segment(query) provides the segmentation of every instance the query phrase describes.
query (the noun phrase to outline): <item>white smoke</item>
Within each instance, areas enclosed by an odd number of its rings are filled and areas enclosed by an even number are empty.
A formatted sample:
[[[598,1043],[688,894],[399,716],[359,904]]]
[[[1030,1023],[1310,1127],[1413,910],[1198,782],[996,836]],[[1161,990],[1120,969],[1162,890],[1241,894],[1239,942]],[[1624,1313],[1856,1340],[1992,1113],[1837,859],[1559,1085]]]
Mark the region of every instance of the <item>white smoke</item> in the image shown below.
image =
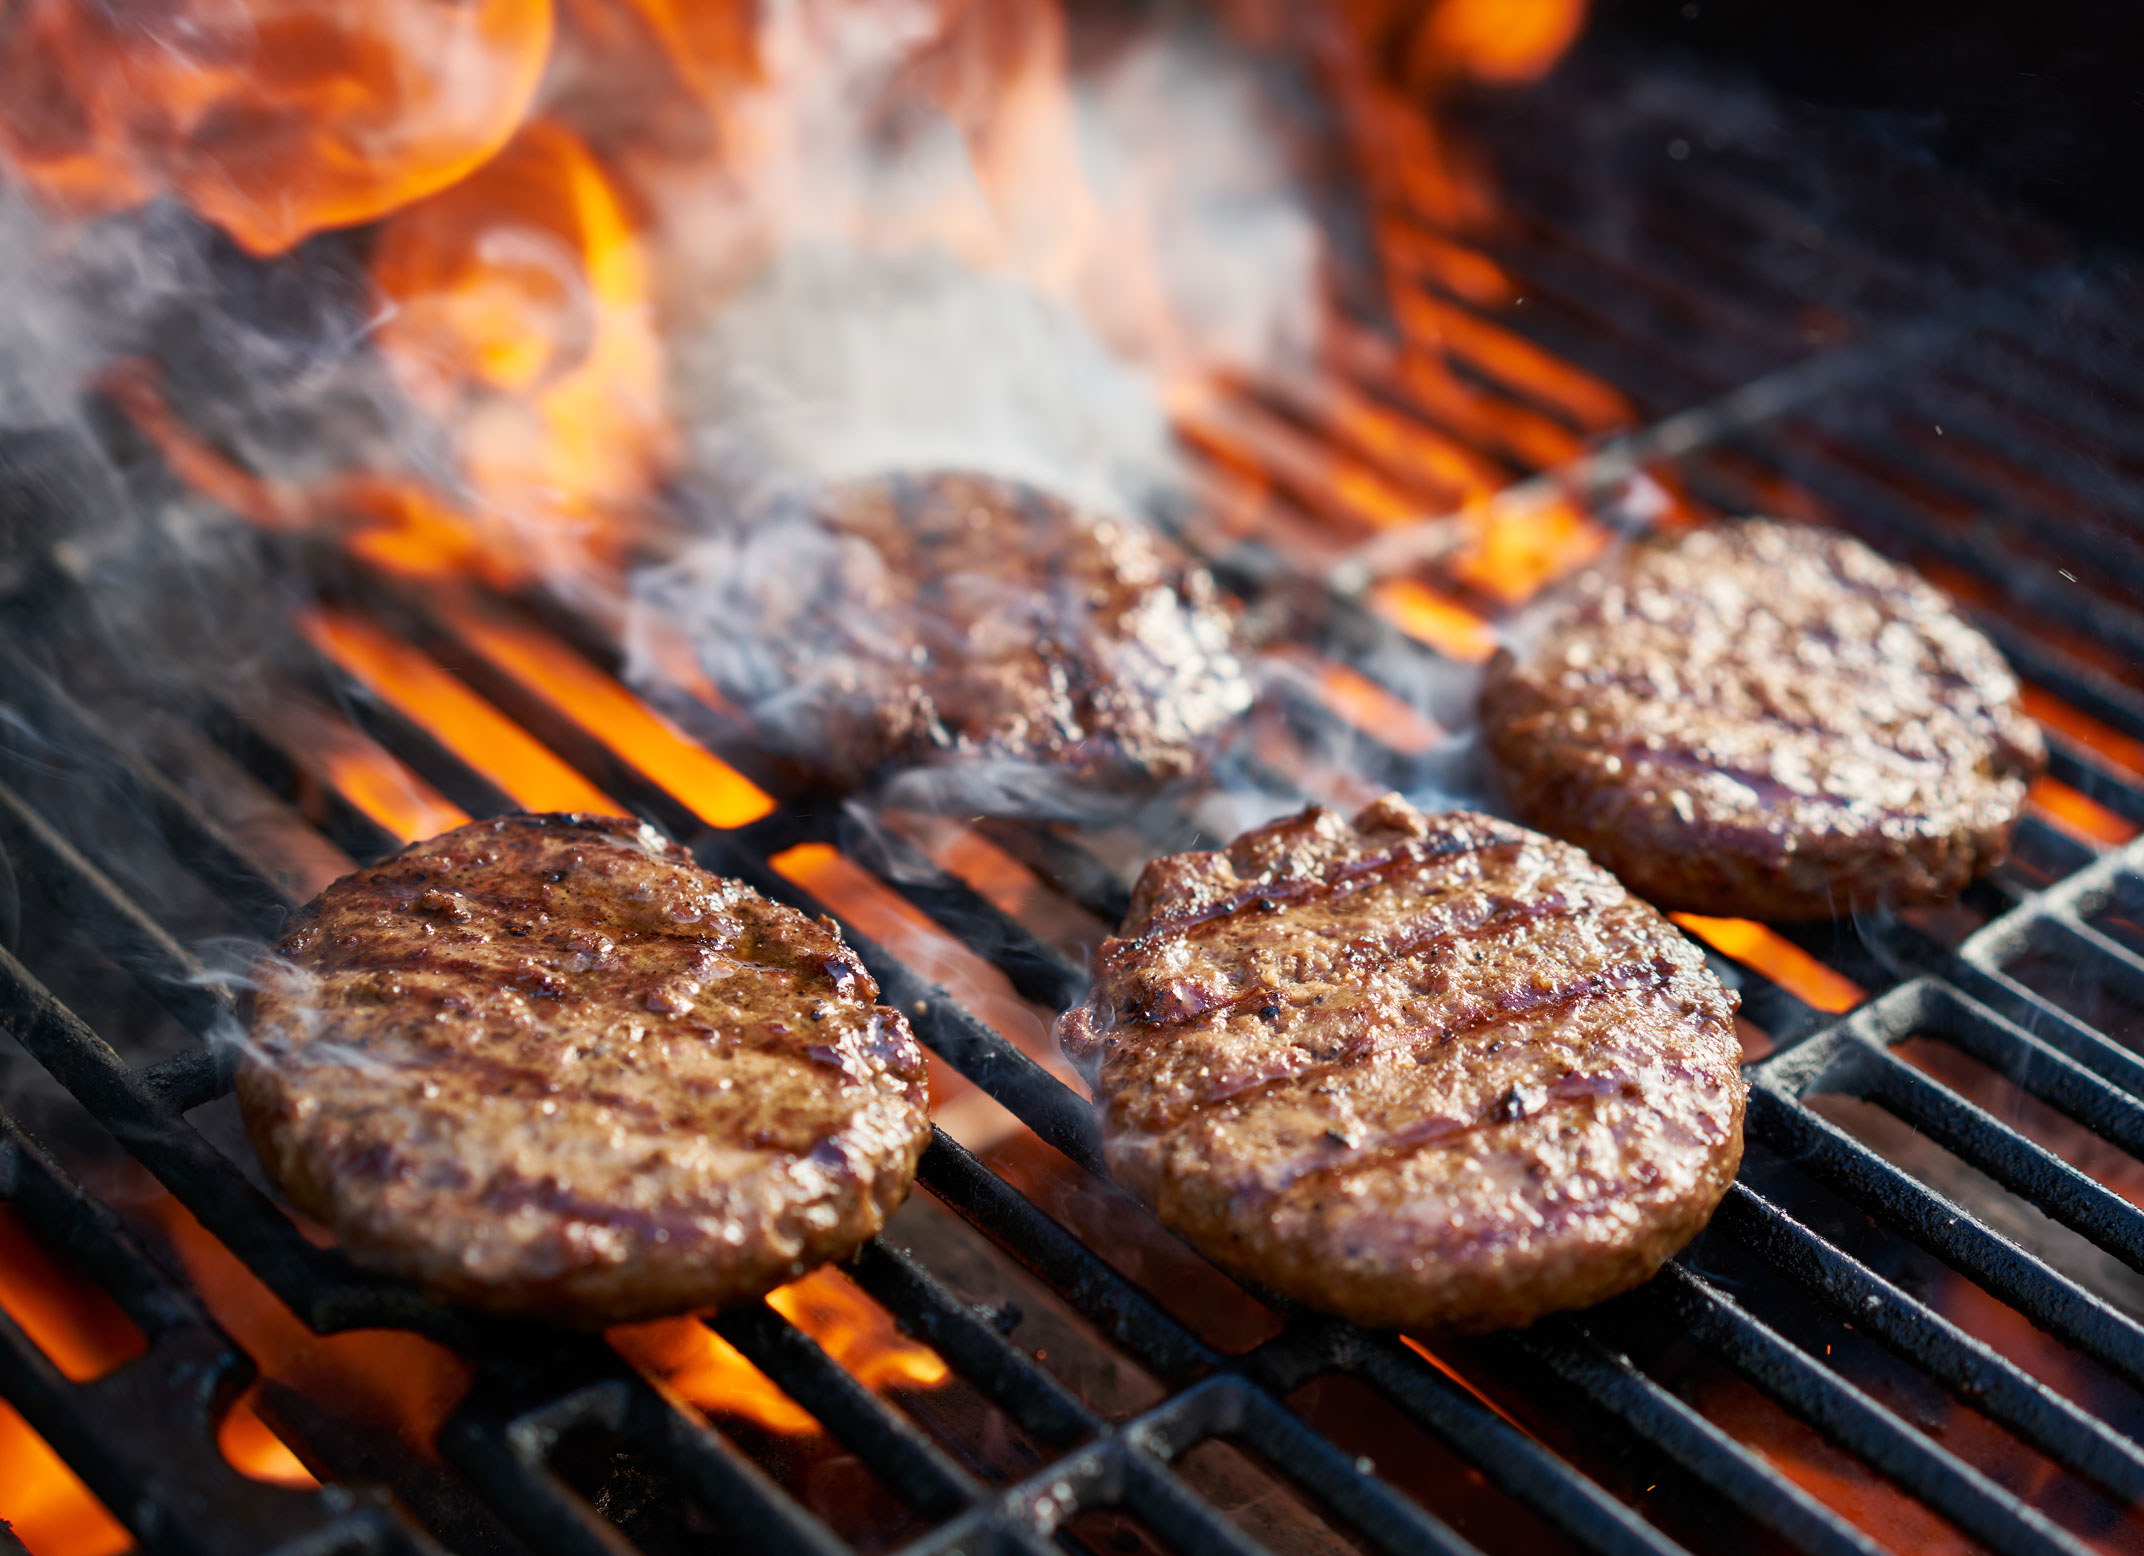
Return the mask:
[[[643,170],[665,215],[673,390],[695,467],[741,497],[774,483],[952,466],[1025,479],[1112,508],[1141,501],[1169,477],[1167,395],[1217,375],[1282,371],[1307,357],[1318,313],[1320,233],[1289,180],[1290,150],[1247,61],[1201,30],[1151,30],[1100,67],[1074,68],[1064,20],[1051,6],[1008,4],[988,47],[939,36],[943,8],[910,0],[864,7],[802,1],[771,7],[760,36],[765,83],[731,115],[738,151],[717,182],[698,164],[669,181]]]

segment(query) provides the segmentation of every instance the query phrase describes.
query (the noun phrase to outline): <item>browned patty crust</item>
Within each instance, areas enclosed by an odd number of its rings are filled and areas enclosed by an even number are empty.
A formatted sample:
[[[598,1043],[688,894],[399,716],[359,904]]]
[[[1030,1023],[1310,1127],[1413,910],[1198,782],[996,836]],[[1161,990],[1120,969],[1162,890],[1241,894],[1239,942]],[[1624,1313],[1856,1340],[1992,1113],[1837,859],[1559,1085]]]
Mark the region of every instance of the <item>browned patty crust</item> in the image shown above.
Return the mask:
[[[1389,795],[1354,820],[1317,808],[1242,835],[1224,851],[1163,857],[1146,867],[1120,935],[1103,943],[1090,1000],[1060,1018],[1059,1041],[1092,1078],[1111,1172],[1211,1259],[1284,1295],[1365,1324],[1476,1330],[1523,1325],[1548,1312],[1589,1304],[1641,1283],[1705,1224],[1739,1166],[1745,1093],[1732,1017],[1736,1004],[1688,940],[1576,849],[1500,820],[1466,812],[1427,816]]]
[[[687,630],[711,679],[753,717],[763,736],[819,782],[847,789],[911,768],[1032,769],[1099,790],[1150,788],[1202,772],[1213,739],[1253,702],[1231,608],[1209,577],[1142,520],[1082,510],[1030,486],[978,475],[934,472],[823,487],[805,503],[761,512],[640,586],[656,617]],[[962,808],[1022,809],[1013,804],[965,801]],[[1007,777],[1006,794],[1033,792]]]
[[[868,1240],[906,1196],[929,1131],[924,1058],[900,1013],[876,1003],[879,990],[835,928],[698,867],[684,851],[631,820],[559,814],[505,816],[450,831],[330,885],[259,965],[251,1038],[236,1080],[247,1128],[263,1162],[294,1204],[332,1229],[351,1259],[472,1307],[590,1327],[709,1307],[756,1296]]]
[[[1830,917],[1856,906],[1944,901],[2003,857],[2031,783],[2045,768],[2044,745],[2003,656],[1927,581],[1836,530],[1751,518],[1641,541],[1557,593],[1521,645],[1491,662],[1481,702],[1487,743],[1518,817],[1582,847],[1662,908],[1782,920]]]

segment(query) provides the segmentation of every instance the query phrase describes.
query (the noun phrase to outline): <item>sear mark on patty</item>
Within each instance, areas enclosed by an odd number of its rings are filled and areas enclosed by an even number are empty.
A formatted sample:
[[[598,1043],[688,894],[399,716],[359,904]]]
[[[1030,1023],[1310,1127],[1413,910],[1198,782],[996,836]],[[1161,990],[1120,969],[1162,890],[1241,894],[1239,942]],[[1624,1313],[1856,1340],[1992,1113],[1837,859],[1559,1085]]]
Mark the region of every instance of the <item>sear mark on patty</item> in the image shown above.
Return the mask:
[[[1486,677],[1481,706],[1488,746],[1519,817],[1585,848],[1643,896],[1664,908],[1780,920],[1826,918],[1859,906],[1940,902],[2001,860],[2045,753],[2039,730],[2022,710],[2017,682],[1998,651],[1928,582],[1837,531],[1751,518],[1638,542],[1555,593],[1515,648],[1498,654]]]
[[[1720,987],[1694,945],[1574,847],[1471,812],[1428,816],[1390,795],[1354,819],[1316,808],[1242,835],[1225,850],[1159,858],[1141,875],[1125,925],[1100,950],[1090,999],[1059,1019],[1061,1045],[1092,1080],[1111,1171],[1208,1257],[1297,1301],[1368,1324],[1475,1330],[1522,1325],[1548,1312],[1592,1303],[1642,1282],[1705,1224],[1740,1163],[1744,1097],[1732,994]]]
[[[634,821],[581,815],[513,815],[458,828],[330,885],[258,967],[251,1039],[237,1076],[244,1121],[264,1164],[295,1205],[331,1228],[352,1260],[476,1308],[591,1327],[724,1304],[758,1295],[866,1241],[907,1194],[928,1132],[924,1059],[900,1013],[876,1003],[879,990],[835,928],[698,867],[685,852]]]

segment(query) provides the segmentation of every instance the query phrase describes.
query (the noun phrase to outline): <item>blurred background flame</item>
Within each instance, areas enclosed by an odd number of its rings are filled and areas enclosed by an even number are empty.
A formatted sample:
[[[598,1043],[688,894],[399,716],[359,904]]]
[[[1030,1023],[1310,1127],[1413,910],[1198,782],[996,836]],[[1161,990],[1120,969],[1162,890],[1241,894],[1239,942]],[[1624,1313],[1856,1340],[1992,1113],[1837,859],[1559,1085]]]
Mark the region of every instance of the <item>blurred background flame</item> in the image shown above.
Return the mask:
[[[182,4],[30,0],[15,7],[0,52],[0,144],[19,173],[53,201],[86,213],[124,209],[171,190],[255,255],[276,254],[319,230],[367,222],[457,182],[498,153],[527,113],[551,50],[551,0],[185,0]]]

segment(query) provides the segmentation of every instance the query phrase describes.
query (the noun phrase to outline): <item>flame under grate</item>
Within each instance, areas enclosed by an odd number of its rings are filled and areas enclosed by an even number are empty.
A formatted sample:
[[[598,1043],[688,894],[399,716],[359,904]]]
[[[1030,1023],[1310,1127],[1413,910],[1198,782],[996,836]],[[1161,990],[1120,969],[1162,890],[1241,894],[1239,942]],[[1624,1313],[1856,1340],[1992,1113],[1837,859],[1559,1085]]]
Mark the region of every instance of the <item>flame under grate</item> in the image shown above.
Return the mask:
[[[923,1161],[920,1187],[1158,1385],[1145,1403],[1102,1410],[917,1253],[882,1238],[844,1267],[847,1278],[1035,1447],[1017,1473],[984,1462],[860,1379],[775,1304],[723,1314],[710,1327],[904,1507],[904,1549],[1273,1549],[1188,1469],[1213,1440],[1244,1446],[1360,1546],[1399,1553],[1510,1543],[1313,1421],[1303,1391],[1345,1377],[1444,1448],[1552,1538],[1597,1553],[1698,1549],[1725,1529],[1810,1553],[1882,1550],[1919,1527],[1839,1492],[1787,1422],[1983,1550],[2073,1553],[2133,1546],[2144,1485],[2144,1323],[2053,1234],[2027,1236],[1934,1183],[1931,1146],[2125,1272],[2144,1272],[2144,1209],[1920,1063],[1918,1042],[1963,1055],[2105,1144],[2144,1157],[2144,1064],[2106,1009],[2144,1010],[2144,962],[2128,916],[2144,895],[2144,788],[2121,756],[2142,741],[2144,481],[2111,456],[2144,400],[2144,348],[2122,317],[2129,294],[2102,278],[2030,281],[2016,252],[1988,252],[1929,296],[1926,267],[1874,243],[1845,260],[1860,308],[1838,351],[1790,265],[1769,274],[1734,257],[1735,222],[1811,243],[1807,195],[1764,166],[1701,167],[1697,189],[1639,206],[1650,231],[1605,246],[1539,126],[1496,124],[1517,218],[1508,234],[1464,251],[1524,288],[1516,306],[1476,346],[1516,410],[1442,463],[1374,437],[1378,414],[1436,418],[1374,335],[1330,394],[1256,386],[1188,437],[1240,499],[1233,533],[1192,534],[1252,605],[1285,608],[1301,640],[1345,663],[1389,669],[1478,644],[1501,609],[1482,535],[1546,521],[1513,503],[1462,542],[1392,561],[1377,515],[1422,512],[1435,479],[1594,498],[1641,470],[1686,518],[1763,506],[1842,523],[1927,568],[1971,605],[2042,700],[2055,765],[2009,870],[1967,894],[1959,921],[1884,916],[1748,943],[1711,931],[1772,1053],[1751,1066],[1751,1163],[1708,1234],[1650,1286],[1602,1310],[1435,1352],[1298,1313],[1225,1344],[1044,1196],[942,1131]],[[249,1359],[113,1213],[13,1121],[0,1116],[0,1200],[114,1300],[147,1340],[143,1354],[92,1382],[73,1380],[16,1320],[0,1314],[0,1392],[148,1550],[512,1550],[614,1553],[638,1548],[571,1472],[586,1443],[629,1457],[731,1544],[829,1553],[852,1547],[727,1426],[712,1426],[602,1342],[475,1319],[359,1273],[293,1225],[189,1116],[227,1094],[230,1077],[206,1043],[231,1001],[129,880],[118,836],[132,826],[181,863],[235,928],[269,935],[301,892],[33,662],[0,645],[7,726],[0,845],[15,874],[202,1044],[132,1064],[9,952],[0,951],[0,1027],[313,1334],[401,1330],[461,1357],[472,1382],[437,1439],[447,1466],[336,1477],[400,1493],[273,1490],[230,1469],[214,1428]],[[899,834],[855,835],[781,784],[734,723],[686,694],[658,713],[622,693],[603,632],[537,601],[448,601],[338,570],[332,600],[277,656],[292,696],[346,711],[405,781],[394,800],[306,777],[327,760],[312,726],[213,703],[178,711],[336,850],[366,859],[428,824],[525,805],[620,803],[694,843],[701,862],[815,913],[827,905],[936,1057],[1074,1167],[1091,1202],[1138,1217],[1102,1178],[1089,1106],[1033,1054],[952,996],[815,861],[841,857],[1001,974],[1015,997],[1059,1009],[1084,981],[1075,960]],[[1105,923],[1122,912],[1123,876],[1065,829],[991,825],[987,838]],[[1917,1389],[1991,1423],[2085,1491],[2061,1506],[1898,1403]],[[1960,1318],[1947,1275],[1993,1298],[2097,1370],[2069,1389]],[[1427,235],[1418,246],[1421,312],[1397,325],[1463,336],[1483,277]],[[56,827],[38,793],[50,748],[80,761],[113,832]],[[1373,785],[1418,772],[1409,755],[1349,730],[1350,762]],[[2066,338],[2099,340],[2086,371],[2051,354],[2036,322],[2059,312]],[[1899,1122],[1924,1146],[1880,1152],[1853,1106]],[[1290,536],[1337,564],[1332,588],[1302,586]],[[1307,695],[1286,710],[1293,729],[1331,733],[1331,706]],[[1666,121],[1624,132],[1660,160]],[[1600,174],[1625,190],[1653,177],[1632,163]],[[472,738],[470,706],[489,709],[499,733]],[[1599,434],[1592,466],[1562,465]],[[1585,551],[1558,531],[1557,566]]]

